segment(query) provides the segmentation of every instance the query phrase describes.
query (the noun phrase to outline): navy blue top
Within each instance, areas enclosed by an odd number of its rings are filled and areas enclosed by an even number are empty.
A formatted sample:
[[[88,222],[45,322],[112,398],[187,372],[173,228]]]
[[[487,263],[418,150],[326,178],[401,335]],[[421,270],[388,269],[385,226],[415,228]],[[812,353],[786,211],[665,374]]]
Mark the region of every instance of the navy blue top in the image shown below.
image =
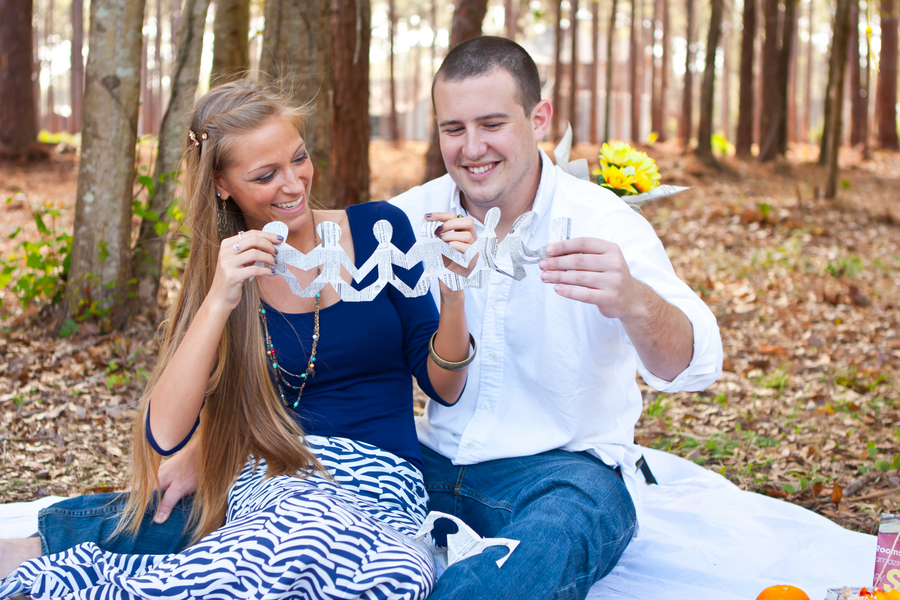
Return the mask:
[[[320,335],[315,372],[304,389],[298,408],[293,408],[297,392],[289,386],[282,385],[287,405],[307,434],[344,437],[369,443],[402,457],[422,470],[423,465],[414,422],[411,373],[428,397],[444,404],[432,387],[427,373],[428,343],[438,326],[438,311],[430,294],[407,299],[390,284],[374,300],[367,302],[339,302],[320,311]],[[378,243],[372,231],[373,224],[382,218],[393,226],[392,244],[406,253],[416,240],[408,219],[401,210],[383,201],[349,206],[346,210],[353,241],[356,267],[360,267],[373,253]],[[314,313],[283,314],[265,304],[268,327],[278,362],[285,370],[298,375],[306,371],[314,326]],[[420,264],[409,270],[394,266],[395,275],[413,288],[424,270]],[[352,284],[355,289],[363,289],[377,280],[375,268],[362,282]],[[171,454],[181,447],[187,440],[171,451],[160,451],[150,432],[148,418],[147,435],[151,446],[162,455]],[[280,373],[294,387],[301,386],[301,379]]]

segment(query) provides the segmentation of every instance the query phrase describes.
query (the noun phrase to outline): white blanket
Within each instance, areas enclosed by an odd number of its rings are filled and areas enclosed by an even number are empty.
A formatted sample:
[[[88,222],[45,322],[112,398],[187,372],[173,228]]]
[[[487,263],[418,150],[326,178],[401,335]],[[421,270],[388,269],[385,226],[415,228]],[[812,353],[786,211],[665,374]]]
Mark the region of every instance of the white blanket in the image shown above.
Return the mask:
[[[849,531],[816,514],[794,505],[760,495],[742,491],[722,477],[674,455],[647,449],[644,454],[660,484],[644,488],[644,518],[640,537],[633,540],[620,562],[611,574],[592,588],[588,599],[693,600],[720,600],[755,599],[761,590],[770,585],[784,583],[800,587],[814,600],[824,599],[828,587],[871,585],[874,568],[875,537]],[[0,505],[0,529],[5,537],[24,537],[36,531],[38,510],[62,498],[52,497],[29,503]]]

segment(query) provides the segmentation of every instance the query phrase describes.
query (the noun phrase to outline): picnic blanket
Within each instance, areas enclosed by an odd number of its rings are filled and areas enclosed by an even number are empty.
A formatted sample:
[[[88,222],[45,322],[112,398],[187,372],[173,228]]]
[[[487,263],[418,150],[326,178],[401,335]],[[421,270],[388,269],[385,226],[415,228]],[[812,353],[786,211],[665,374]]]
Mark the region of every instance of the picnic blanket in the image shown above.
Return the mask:
[[[810,511],[779,500],[741,490],[719,475],[672,454],[646,449],[645,457],[660,484],[643,489],[644,515],[640,536],[633,541],[612,573],[592,588],[588,599],[687,600],[724,600],[753,599],[768,585],[787,583],[801,588],[814,600],[824,600],[827,587],[871,585],[875,558],[875,537],[849,531]],[[24,537],[36,531],[37,514],[40,509],[63,498],[49,497],[29,503],[0,505],[0,529],[6,537]]]

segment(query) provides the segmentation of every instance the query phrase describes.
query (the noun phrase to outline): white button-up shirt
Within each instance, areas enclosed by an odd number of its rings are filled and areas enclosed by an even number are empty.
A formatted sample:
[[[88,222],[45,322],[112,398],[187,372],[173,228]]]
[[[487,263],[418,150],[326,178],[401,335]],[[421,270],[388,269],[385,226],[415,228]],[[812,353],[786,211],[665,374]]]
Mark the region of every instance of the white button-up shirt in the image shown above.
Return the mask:
[[[478,343],[478,355],[469,368],[466,388],[456,405],[447,407],[429,401],[424,418],[416,419],[419,441],[461,466],[496,459],[527,456],[555,449],[591,452],[606,463],[620,468],[640,514],[636,466],[642,452],[634,442],[634,428],[642,410],[642,397],[634,376],[637,370],[651,387],[664,392],[701,390],[713,383],[722,370],[722,345],[715,317],[697,295],[677,277],[652,226],[610,191],[562,172],[541,150],[542,176],[533,206],[534,218],[520,230],[524,245],[536,250],[551,241],[550,221],[558,217],[572,218],[571,237],[595,237],[619,244],[632,276],[646,284],[665,300],[681,309],[693,325],[693,358],[689,366],[670,383],[655,376],[644,367],[619,320],[604,317],[596,306],[558,296],[553,285],[541,282],[538,265],[526,266],[527,275],[521,282],[494,272],[483,289],[466,289],[466,312],[469,330]],[[457,186],[447,174],[391,200],[415,223],[427,212],[465,213]],[[484,226],[476,220],[476,233],[481,234]],[[432,290],[439,305],[436,281]]]

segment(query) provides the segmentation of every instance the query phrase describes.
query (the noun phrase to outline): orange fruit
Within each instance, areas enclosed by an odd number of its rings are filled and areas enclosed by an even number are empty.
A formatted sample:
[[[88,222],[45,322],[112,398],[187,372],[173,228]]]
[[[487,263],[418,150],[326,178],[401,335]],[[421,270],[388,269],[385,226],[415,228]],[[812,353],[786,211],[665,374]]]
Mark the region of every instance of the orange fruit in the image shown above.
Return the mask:
[[[763,590],[758,596],[756,600],[810,600],[808,595],[799,588],[789,585],[780,584],[771,586]]]

